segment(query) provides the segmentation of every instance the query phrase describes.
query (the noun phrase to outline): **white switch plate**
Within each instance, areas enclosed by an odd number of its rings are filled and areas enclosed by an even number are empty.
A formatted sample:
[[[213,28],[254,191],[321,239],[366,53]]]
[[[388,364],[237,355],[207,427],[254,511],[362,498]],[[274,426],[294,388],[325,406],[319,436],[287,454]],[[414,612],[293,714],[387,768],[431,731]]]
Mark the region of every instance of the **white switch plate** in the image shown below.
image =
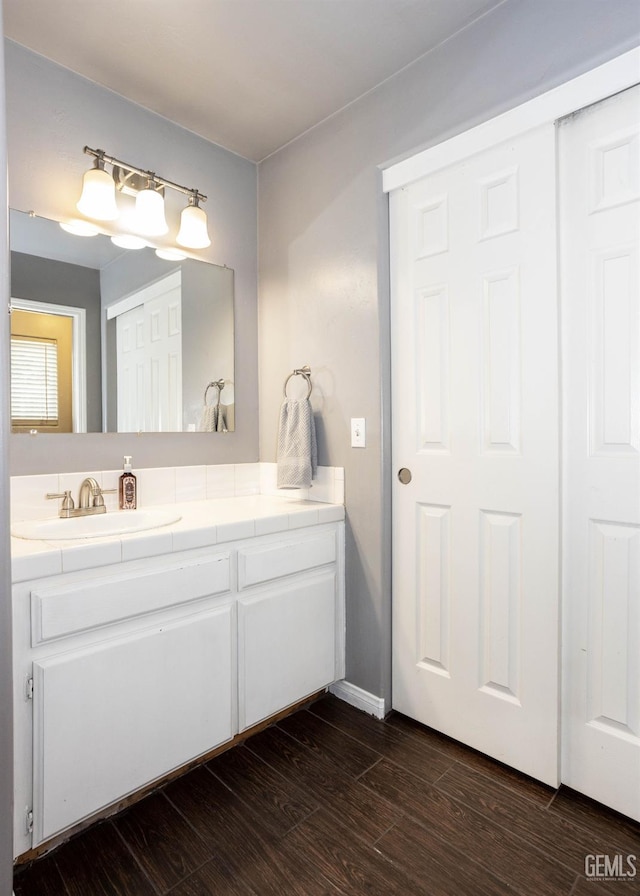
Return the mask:
[[[358,448],[362,448],[366,447],[366,429],[365,418],[351,418],[351,447]]]

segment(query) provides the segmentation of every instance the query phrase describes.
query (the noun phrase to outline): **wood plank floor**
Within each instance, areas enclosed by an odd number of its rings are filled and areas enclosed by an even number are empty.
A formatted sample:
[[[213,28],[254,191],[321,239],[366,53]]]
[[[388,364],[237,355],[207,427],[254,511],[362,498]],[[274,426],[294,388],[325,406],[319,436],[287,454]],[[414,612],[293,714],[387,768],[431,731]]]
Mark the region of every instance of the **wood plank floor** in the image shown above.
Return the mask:
[[[117,816],[97,825],[15,875],[15,896],[282,896],[335,896],[339,894],[454,896],[629,896],[640,893],[640,826],[565,788],[552,790],[395,713],[381,723],[331,696],[327,696],[164,787]],[[637,877],[596,882],[584,876],[586,855],[637,856]]]

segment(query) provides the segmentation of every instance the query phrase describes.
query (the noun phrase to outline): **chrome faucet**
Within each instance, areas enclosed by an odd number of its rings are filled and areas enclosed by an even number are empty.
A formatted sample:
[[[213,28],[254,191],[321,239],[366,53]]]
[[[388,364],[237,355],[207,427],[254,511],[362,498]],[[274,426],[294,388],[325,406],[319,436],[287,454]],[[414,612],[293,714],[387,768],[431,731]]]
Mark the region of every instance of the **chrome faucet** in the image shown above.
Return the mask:
[[[59,513],[60,518],[69,518],[104,513],[106,509],[103,494],[115,493],[116,489],[102,489],[96,479],[92,477],[86,477],[80,487],[78,503],[78,507],[75,506],[70,490],[66,490],[62,493],[47,493],[45,497],[49,499],[63,498]]]
[[[98,483],[94,478],[90,477],[84,479],[80,487],[79,494],[79,510],[91,510],[91,512],[104,512],[105,506],[101,488]],[[102,510],[94,510],[94,508],[102,508]]]

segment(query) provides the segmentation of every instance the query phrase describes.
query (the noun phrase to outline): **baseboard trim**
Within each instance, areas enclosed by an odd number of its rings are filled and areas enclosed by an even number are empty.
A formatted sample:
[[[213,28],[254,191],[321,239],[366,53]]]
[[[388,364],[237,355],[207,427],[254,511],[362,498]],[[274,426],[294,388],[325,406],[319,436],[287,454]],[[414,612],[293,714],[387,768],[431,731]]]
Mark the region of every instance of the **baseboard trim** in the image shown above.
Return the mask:
[[[329,687],[329,691],[340,699],[357,708],[379,719],[384,719],[386,715],[386,710],[384,698],[378,697],[351,683],[345,680],[341,680],[333,684]]]

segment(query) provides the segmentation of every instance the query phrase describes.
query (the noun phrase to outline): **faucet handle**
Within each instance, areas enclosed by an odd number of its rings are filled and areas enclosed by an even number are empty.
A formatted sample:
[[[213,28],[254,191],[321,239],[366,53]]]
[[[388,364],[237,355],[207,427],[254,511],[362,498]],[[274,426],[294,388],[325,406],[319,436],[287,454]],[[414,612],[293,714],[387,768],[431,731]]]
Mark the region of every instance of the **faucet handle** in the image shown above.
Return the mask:
[[[117,491],[117,489],[103,489],[100,487],[92,489],[93,499],[93,506],[95,507],[104,506],[104,500],[103,496],[106,494],[115,494]]]
[[[48,499],[63,499],[60,511],[70,511],[74,509],[74,501],[71,495],[71,490],[66,490],[62,493],[46,493],[45,498]]]

